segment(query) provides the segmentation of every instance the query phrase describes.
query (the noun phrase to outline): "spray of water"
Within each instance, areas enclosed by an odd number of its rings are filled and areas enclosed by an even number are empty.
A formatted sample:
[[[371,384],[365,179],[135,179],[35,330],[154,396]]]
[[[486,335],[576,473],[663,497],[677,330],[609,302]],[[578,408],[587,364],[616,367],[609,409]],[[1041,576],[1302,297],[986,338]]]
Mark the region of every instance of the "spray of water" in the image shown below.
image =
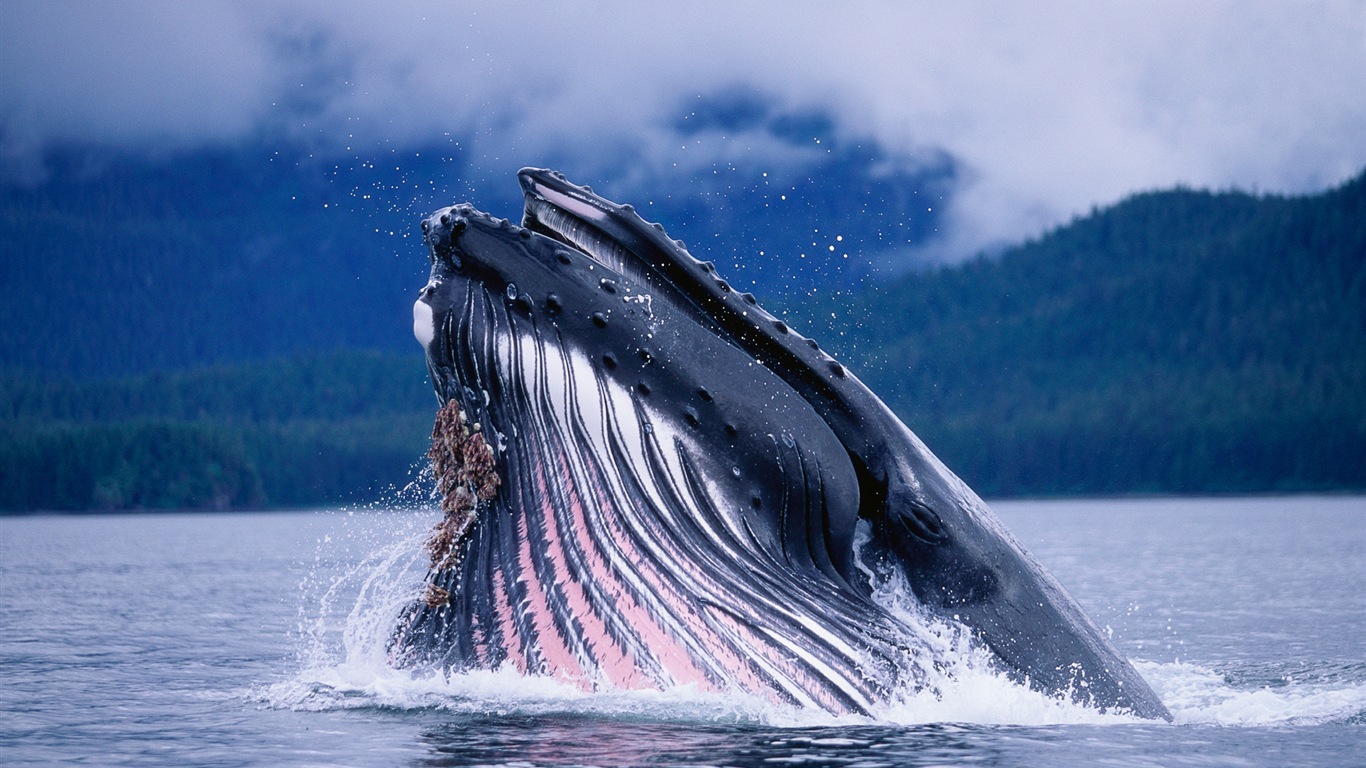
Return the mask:
[[[916,650],[904,659],[919,684],[898,692],[869,717],[842,716],[777,704],[752,696],[703,692],[687,686],[664,691],[609,690],[591,693],[551,678],[522,676],[513,669],[485,670],[457,674],[423,673],[394,669],[387,663],[386,646],[399,612],[420,593],[428,562],[421,544],[442,513],[431,499],[431,477],[421,473],[383,509],[353,510],[330,516],[302,590],[295,667],[289,676],[261,693],[268,705],[303,710],[369,708],[438,710],[456,713],[537,715],[561,713],[680,722],[742,722],[784,727],[804,727],[875,722],[889,724],[960,723],[1034,725],[1135,723],[1133,718],[1087,708],[1062,697],[1050,697],[1011,680],[994,666],[990,652],[973,641],[966,627],[927,616],[899,575],[866,570],[878,585],[874,598],[901,620],[908,634],[905,646]],[[1169,706],[1179,724],[1250,726],[1313,724],[1361,717],[1366,710],[1366,686],[1348,681],[1293,683],[1274,689],[1237,687],[1216,670],[1189,663],[1139,662],[1135,665]]]

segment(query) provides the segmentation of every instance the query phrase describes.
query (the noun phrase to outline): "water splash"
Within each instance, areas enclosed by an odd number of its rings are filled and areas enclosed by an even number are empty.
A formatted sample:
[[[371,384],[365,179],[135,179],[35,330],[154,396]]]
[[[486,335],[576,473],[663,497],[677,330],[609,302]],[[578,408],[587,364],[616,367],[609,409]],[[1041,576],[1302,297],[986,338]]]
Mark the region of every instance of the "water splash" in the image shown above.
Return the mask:
[[[922,607],[900,570],[875,568],[861,561],[857,565],[876,587],[872,598],[897,618],[910,637],[912,648],[923,649],[919,655],[906,657],[904,664],[919,666],[924,686],[905,690],[873,714],[881,722],[908,725],[951,722],[957,723],[1031,725],[1120,723],[1135,722],[1136,718],[1120,714],[1110,714],[1076,703],[1068,695],[1051,696],[1015,682],[996,666],[992,652],[974,639],[968,626],[930,615]],[[863,551],[872,534],[862,520],[856,538],[856,552]]]
[[[612,690],[590,693],[578,686],[544,677],[525,677],[511,669],[450,674],[396,670],[387,663],[386,646],[399,613],[421,592],[428,563],[421,545],[441,513],[430,501],[430,491],[405,489],[410,502],[428,493],[426,504],[404,504],[405,511],[347,513],[320,538],[310,574],[301,585],[303,598],[296,638],[296,669],[289,677],[257,693],[256,698],[269,706],[308,711],[356,709],[422,710],[485,715],[570,715],[690,723],[747,723],[787,728],[861,724],[914,725],[949,723],[984,725],[1113,725],[1151,723],[1120,714],[1105,714],[1061,697],[1051,697],[1014,682],[994,667],[990,652],[973,641],[966,627],[933,619],[922,612],[907,585],[896,577],[880,577],[875,598],[901,621],[909,632],[907,647],[921,649],[904,660],[917,668],[920,685],[900,691],[868,717],[840,716],[779,704],[753,696],[704,692],[688,686],[662,691]],[[1285,682],[1278,686],[1235,681],[1217,670],[1187,662],[1162,663],[1139,661],[1135,665],[1168,705],[1178,724],[1230,726],[1290,726],[1359,721],[1366,716],[1366,687],[1361,674]]]

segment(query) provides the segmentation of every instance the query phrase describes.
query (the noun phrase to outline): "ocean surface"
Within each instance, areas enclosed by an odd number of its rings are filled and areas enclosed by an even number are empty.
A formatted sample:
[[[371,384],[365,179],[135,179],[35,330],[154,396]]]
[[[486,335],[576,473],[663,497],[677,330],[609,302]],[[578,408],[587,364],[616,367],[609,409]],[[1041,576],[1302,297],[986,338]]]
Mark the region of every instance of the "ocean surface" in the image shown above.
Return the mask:
[[[998,502],[991,505],[1029,549],[1054,572],[1155,688],[1176,716],[1171,725],[1109,716],[1021,689],[993,672],[977,655],[946,649],[938,693],[911,693],[872,718],[844,718],[689,690],[589,694],[555,683],[502,672],[416,679],[384,665],[383,644],[394,610],[417,592],[422,573],[421,539],[438,514],[428,511],[354,510],[250,514],[0,517],[0,765],[541,765],[915,766],[919,765],[1366,766],[1366,497],[1243,498]]]

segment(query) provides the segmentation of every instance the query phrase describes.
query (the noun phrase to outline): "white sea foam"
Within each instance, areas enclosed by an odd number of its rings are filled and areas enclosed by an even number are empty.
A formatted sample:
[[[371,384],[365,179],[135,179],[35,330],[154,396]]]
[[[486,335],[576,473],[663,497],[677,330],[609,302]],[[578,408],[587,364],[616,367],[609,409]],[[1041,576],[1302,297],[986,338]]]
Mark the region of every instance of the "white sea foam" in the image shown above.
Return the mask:
[[[1330,682],[1292,682],[1276,687],[1238,687],[1229,683],[1223,674],[1213,669],[1185,662],[1159,663],[1139,662],[1135,665],[1164,700],[1178,723],[1235,726],[1310,725],[1346,719],[1366,713],[1366,684],[1342,681]]]

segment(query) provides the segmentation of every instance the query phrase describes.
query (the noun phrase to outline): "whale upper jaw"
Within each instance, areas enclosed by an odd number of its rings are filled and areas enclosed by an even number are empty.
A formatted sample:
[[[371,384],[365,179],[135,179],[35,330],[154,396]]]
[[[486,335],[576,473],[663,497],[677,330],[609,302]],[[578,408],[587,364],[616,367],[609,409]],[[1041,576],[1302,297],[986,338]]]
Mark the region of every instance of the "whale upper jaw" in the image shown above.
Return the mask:
[[[757,306],[753,296],[734,292],[709,263],[693,258],[681,242],[669,239],[660,225],[645,221],[630,206],[613,203],[551,171],[527,167],[518,173],[525,200],[523,226],[580,250],[605,265],[639,280],[721,339],[740,348],[806,398],[839,438],[860,476],[860,516],[872,522],[879,545],[903,566],[915,592],[928,607],[968,624],[976,636],[992,648],[1012,674],[1048,691],[1070,691],[1079,698],[1078,674],[1099,707],[1127,709],[1143,717],[1170,719],[1169,712],[1129,663],[1122,658],[1051,575],[1019,546],[979,498],[935,457],[886,405],[838,361]],[[1054,663],[1058,657],[1075,660],[1062,665]]]

